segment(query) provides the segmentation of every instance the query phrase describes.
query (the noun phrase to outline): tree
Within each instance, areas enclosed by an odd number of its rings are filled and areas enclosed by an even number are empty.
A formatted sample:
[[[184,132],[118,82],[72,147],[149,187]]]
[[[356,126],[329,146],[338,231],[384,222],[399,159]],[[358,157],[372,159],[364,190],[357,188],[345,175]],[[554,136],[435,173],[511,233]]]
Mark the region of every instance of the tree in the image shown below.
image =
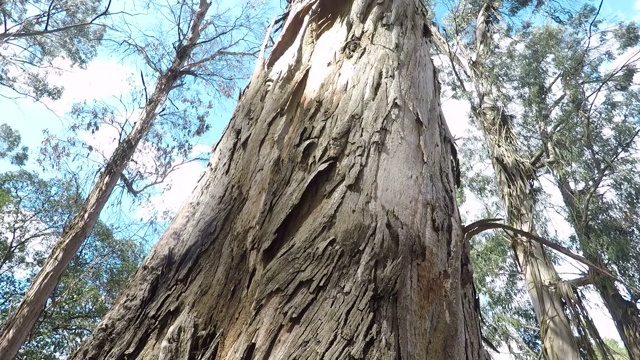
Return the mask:
[[[496,47],[494,35],[498,32],[502,10],[518,11],[530,5],[530,1],[504,3],[489,1],[479,3],[461,1],[457,8],[459,12],[455,14],[443,37],[435,27],[430,30],[440,51],[451,59],[454,70],[456,86],[471,103],[473,116],[483,134],[495,173],[498,192],[504,203],[507,224],[516,229],[536,235],[535,208],[536,201],[531,186],[536,182],[536,171],[531,165],[531,159],[523,155],[519,147],[508,106],[504,101],[506,95],[501,84],[495,81],[491,71],[492,51]],[[511,238],[511,245],[518,264],[524,276],[527,290],[538,321],[544,354],[549,359],[580,359],[580,352],[567,315],[561,287],[556,286],[560,280],[551,260],[541,244],[519,235],[514,234]]]
[[[113,302],[117,294],[137,268],[142,252],[140,246],[134,241],[117,239],[109,227],[99,221],[88,239],[68,267],[55,291],[49,298],[43,315],[23,348],[17,356],[21,359],[57,359],[68,356],[90,332]],[[83,201],[76,183],[57,179],[44,180],[32,173],[22,170],[0,174],[0,191],[8,196],[0,207],[0,303],[0,320],[4,321],[16,308],[30,280],[35,274],[44,261],[56,238]]]
[[[640,318],[635,302],[637,285],[637,248],[633,218],[637,216],[638,184],[628,176],[638,167],[635,158],[638,114],[637,103],[638,93],[633,81],[637,52],[611,71],[606,69],[607,64],[622,58],[624,52],[638,43],[638,25],[621,23],[600,31],[599,8],[586,4],[569,10],[556,3],[546,8],[539,2],[534,10],[548,15],[540,26],[533,26],[531,22],[509,19],[509,26],[498,30],[502,14],[512,15],[523,9],[506,7],[488,17],[493,21],[479,25],[476,37],[487,29],[505,35],[505,39],[495,41],[490,50],[492,54],[482,73],[484,81],[508,90],[491,92],[505,115],[504,123],[510,127],[509,136],[516,149],[511,154],[518,154],[532,170],[530,198],[544,207],[545,190],[535,183],[540,177],[552,174],[568,212],[567,220],[575,232],[575,240],[568,245],[583,253],[588,261],[589,271],[583,278],[558,284],[568,309],[575,308],[570,315],[578,334],[590,333],[602,352],[606,350],[593,329],[581,303],[580,287],[593,283],[603,298],[630,353],[640,340],[637,336]],[[483,121],[479,114],[474,116],[482,127]],[[470,59],[468,49],[459,53]],[[488,138],[489,145],[496,142]],[[622,281],[614,285],[616,279]]]
[[[0,5],[1,24],[0,35],[0,45],[3,49],[0,53],[0,86],[20,95],[38,99],[45,97],[55,99],[60,98],[63,88],[48,84],[47,79],[49,72],[56,69],[54,60],[62,57],[74,65],[83,66],[96,55],[96,47],[104,34],[105,27],[98,22],[108,16],[111,1],[82,1],[26,0],[24,1],[3,1]]]
[[[238,83],[247,80],[250,74],[249,60],[253,61],[259,49],[263,18],[264,7],[261,0],[248,0],[229,5],[214,4],[201,27],[200,38],[187,62],[180,70],[180,77],[173,85],[148,132],[120,177],[115,198],[125,196],[137,204],[142,204],[152,195],[158,195],[157,185],[164,184],[170,174],[189,162],[200,161],[206,164],[210,147],[196,146],[216,119],[215,105],[238,95]],[[47,134],[38,161],[46,167],[52,167],[57,171],[66,168],[92,173],[100,170],[107,162],[112,150],[130,134],[149,95],[151,88],[171,65],[176,55],[176,47],[187,38],[194,5],[192,1],[164,2],[144,2],[138,5],[161,20],[148,21],[127,13],[113,16],[109,34],[103,41],[103,50],[136,66],[139,70],[129,80],[129,86],[117,97],[97,101],[76,103],[67,117],[71,123],[66,132],[59,134]],[[93,136],[114,139],[104,150],[90,141]]]
[[[72,359],[143,358],[173,359],[290,358],[313,359],[373,358],[436,359],[483,359],[470,265],[454,196],[452,141],[441,113],[436,75],[425,36],[426,9],[420,0],[385,2],[292,0],[280,37],[266,59],[261,54],[253,75],[197,189],[143,263],[136,276],[91,337]]]
[[[20,146],[21,140],[21,135],[15,130],[5,123],[6,124],[0,124],[0,159],[8,159],[12,165],[22,165],[28,160],[28,147],[24,146]]]
[[[118,181],[122,178],[124,170],[142,140],[153,132],[153,124],[161,112],[170,92],[185,83],[185,77],[197,75],[199,69],[206,69],[205,64],[225,55],[220,53],[214,56],[202,49],[219,50],[214,45],[218,39],[224,39],[227,28],[217,29],[216,24],[206,17],[210,4],[200,0],[198,7],[187,1],[182,3],[180,20],[184,21],[179,25],[188,28],[179,32],[181,36],[173,45],[174,55],[171,61],[163,61],[158,63],[155,88],[145,99],[144,107],[138,119],[123,138],[102,170],[97,180],[79,211],[68,225],[39,273],[35,278],[20,305],[8,320],[0,337],[0,358],[5,359],[13,358],[35,324],[47,300],[54,290],[63,272],[92,229]],[[222,42],[221,46],[232,46],[227,43]],[[223,33],[215,33],[219,29]]]
[[[561,22],[524,30],[517,41],[527,50],[516,50],[516,43],[506,49],[504,58],[522,66],[512,67],[513,72],[505,72],[501,77],[514,88],[523,107],[522,118],[530,119],[525,131],[533,135],[528,151],[536,155],[538,169],[551,173],[567,210],[567,222],[573,227],[575,235],[570,244],[582,252],[586,258],[598,266],[589,268],[582,278],[572,281],[572,285],[579,287],[593,285],[603,300],[632,359],[640,359],[640,311],[636,304],[640,296],[638,227],[638,207],[640,184],[634,175],[640,165],[637,159],[640,110],[638,104],[640,93],[634,80],[639,52],[633,49],[640,41],[639,25],[632,23],[616,23],[603,26],[599,16],[599,8],[586,3]]]
[[[630,358],[627,354],[625,348],[621,347],[618,342],[612,339],[606,339],[604,340],[607,346],[611,351],[613,355],[613,359],[616,360],[630,360]]]

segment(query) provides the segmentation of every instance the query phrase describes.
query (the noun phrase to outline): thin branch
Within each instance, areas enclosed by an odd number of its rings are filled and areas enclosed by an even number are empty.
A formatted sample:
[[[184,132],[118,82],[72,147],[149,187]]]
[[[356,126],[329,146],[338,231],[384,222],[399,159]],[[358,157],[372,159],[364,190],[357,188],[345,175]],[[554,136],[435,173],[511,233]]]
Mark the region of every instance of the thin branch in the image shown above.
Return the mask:
[[[593,283],[593,281],[590,275],[586,275],[588,276],[583,276],[575,279],[569,280],[567,281],[568,285],[569,285],[574,288],[579,288]]]
[[[142,71],[140,71],[141,79],[144,91],[145,99],[145,104],[149,103],[148,102],[148,95],[147,88],[145,83],[144,76]]]
[[[131,42],[125,39],[120,44],[124,44],[128,45],[138,51],[141,56],[142,54],[142,56],[149,67],[156,72],[160,74],[164,72],[157,66],[156,65],[149,56],[146,50],[141,46],[132,41]]]
[[[504,219],[493,218],[491,219],[482,219],[472,223],[463,227],[463,231],[465,239],[469,240],[474,236],[485,231],[495,229],[500,229],[511,232],[548,247],[601,273],[617,281],[634,290],[638,291],[635,287],[622,280],[607,270],[595,264],[584,257],[576,254],[564,247],[560,245],[525,231],[497,222]]]
[[[45,29],[45,30],[36,31],[20,33],[8,33],[0,34],[0,41],[3,41],[8,38],[18,38],[31,37],[62,32],[70,30],[75,28],[93,25],[96,20],[101,17],[108,15],[108,11],[111,4],[111,0],[109,0],[108,4],[104,11],[97,15],[92,19],[88,22],[70,25],[50,30]]]
[[[197,61],[195,61],[183,67],[181,71],[187,73],[192,72],[192,69],[207,62],[212,61],[221,56],[231,56],[229,57],[235,56],[239,57],[248,56],[256,56],[258,52],[245,52],[225,51],[219,50],[212,54]]]
[[[51,17],[51,11],[55,0],[51,0],[47,11],[46,21],[44,29],[46,31],[48,30],[49,24]]]
[[[630,148],[633,144],[635,140],[640,134],[640,130],[637,130],[631,137],[619,150],[612,159],[603,159],[607,164],[603,167],[599,167],[599,174],[598,178],[594,181],[591,189],[588,194],[584,203],[583,220],[583,224],[587,224],[588,219],[589,205],[591,200],[595,194],[597,190],[607,174],[607,171],[613,167],[616,160],[621,156],[623,152]]]

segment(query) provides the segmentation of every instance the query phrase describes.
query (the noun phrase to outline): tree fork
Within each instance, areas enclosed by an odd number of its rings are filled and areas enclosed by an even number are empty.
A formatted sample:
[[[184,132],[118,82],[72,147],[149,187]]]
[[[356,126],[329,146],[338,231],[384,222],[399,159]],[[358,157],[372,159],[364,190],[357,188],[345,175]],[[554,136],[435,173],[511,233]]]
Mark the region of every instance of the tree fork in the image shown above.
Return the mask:
[[[450,140],[440,109],[437,81],[423,29],[427,11],[421,0],[354,1],[302,0],[292,2],[281,34],[268,59],[260,58],[253,76],[191,199],[185,204],[102,323],[72,359],[295,359],[392,359],[484,359],[468,253],[455,201]]]
[[[468,48],[466,53],[476,55],[473,61],[463,58],[457,53],[452,52],[447,42],[433,25],[430,32],[433,40],[443,53],[448,55],[457,80],[462,88],[466,90],[464,77],[470,81],[475,92],[475,99],[471,99],[472,113],[477,120],[489,150],[500,194],[508,213],[507,222],[513,228],[536,235],[533,213],[534,200],[530,192],[529,182],[535,180],[535,170],[527,160],[519,157],[511,123],[500,101],[502,92],[487,75],[486,62],[490,55],[495,25],[491,22],[500,18],[494,16],[496,11],[495,5],[488,2],[481,6],[476,21],[474,49]],[[548,285],[557,283],[560,279],[540,244],[522,236],[513,236],[511,240],[515,257],[523,272],[525,281],[540,328],[544,354],[548,359],[579,360],[579,350],[567,316],[564,312],[561,295]]]

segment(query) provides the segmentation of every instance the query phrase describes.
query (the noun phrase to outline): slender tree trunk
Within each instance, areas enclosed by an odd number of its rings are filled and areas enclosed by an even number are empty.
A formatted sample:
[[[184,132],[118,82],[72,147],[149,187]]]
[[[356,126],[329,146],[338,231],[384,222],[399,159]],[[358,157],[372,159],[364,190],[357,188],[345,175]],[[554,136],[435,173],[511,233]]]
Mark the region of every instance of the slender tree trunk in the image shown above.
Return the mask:
[[[609,277],[594,271],[592,274],[592,282],[602,299],[630,356],[630,360],[640,360],[640,310],[634,302],[626,300],[620,293],[613,280]],[[572,190],[567,180],[561,176],[556,175],[558,183],[558,187],[563,198],[564,203],[570,213],[569,220],[576,233],[581,248],[586,258],[590,261],[605,269],[608,267],[603,263],[601,254],[595,252],[595,249],[590,240],[590,231],[578,220],[585,218],[581,215],[585,213],[576,202],[574,197],[575,191]]]
[[[631,360],[640,360],[640,311],[634,302],[626,300],[619,292],[611,278],[595,274],[593,283],[603,300],[619,333]],[[585,254],[588,258],[591,254]]]
[[[561,294],[556,290],[560,279],[553,265],[540,244],[524,237],[514,236],[512,240],[513,250],[523,272],[526,285],[540,328],[540,332],[545,358],[552,360],[576,360],[580,358],[577,344],[567,316],[564,311]],[[500,193],[505,203],[509,226],[537,235],[534,223],[534,201],[530,183],[536,180],[534,170],[527,160],[519,157],[509,120],[505,112],[497,105],[488,103],[492,99],[488,96],[480,96],[486,104],[475,115],[489,147]]]
[[[374,1],[370,0],[294,0],[280,38],[265,61],[261,56],[255,71],[195,193],[151,252],[131,284],[73,359],[483,359],[469,266],[454,195],[450,136],[441,115],[435,73],[423,32],[427,12],[421,0]]]
[[[181,75],[180,70],[190,56],[192,49],[198,42],[201,26],[210,5],[203,0],[193,21],[189,38],[183,47],[177,50],[173,64],[159,77],[154,91],[147,102],[139,120],[130,135],[120,143],[106,165],[100,176],[79,212],[68,225],[38,274],[34,279],[17,310],[10,316],[0,336],[0,360],[13,359],[31,331],[44,309],[47,300],[57,285],[64,271],[92,229],[117,182],[140,142],[150,129],[169,93]]]

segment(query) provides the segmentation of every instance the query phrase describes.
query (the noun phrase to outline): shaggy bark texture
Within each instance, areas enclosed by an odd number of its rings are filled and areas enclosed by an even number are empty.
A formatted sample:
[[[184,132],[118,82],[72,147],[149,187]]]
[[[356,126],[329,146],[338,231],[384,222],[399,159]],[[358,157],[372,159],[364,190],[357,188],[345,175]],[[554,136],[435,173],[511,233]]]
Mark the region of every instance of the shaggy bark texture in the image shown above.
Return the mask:
[[[77,359],[484,359],[470,268],[455,199],[451,138],[440,110],[439,92],[425,31],[426,10],[420,0],[373,1],[303,0],[292,2],[282,32],[267,59],[260,57],[255,72],[194,194],[145,261],[132,282],[87,343],[73,356]]]
[[[500,195],[504,202],[507,213],[507,223],[514,228],[537,235],[534,218],[535,202],[532,186],[536,180],[536,173],[529,159],[522,157],[515,137],[511,118],[502,102],[504,92],[489,75],[487,64],[494,41],[491,20],[499,18],[495,13],[497,10],[490,1],[484,4],[478,16],[476,26],[476,57],[474,61],[469,61],[469,73],[475,89],[477,101],[473,104],[472,109],[489,150]],[[527,289],[539,324],[544,356],[550,360],[579,360],[580,356],[579,349],[563,304],[563,297],[558,285],[560,280],[556,270],[541,244],[520,236],[513,236],[511,240],[515,256],[522,270]]]
[[[543,345],[543,352],[546,359],[553,360],[580,360],[580,355],[577,343],[564,307],[562,294],[559,285],[561,280],[551,260],[547,255],[541,244],[525,237],[513,235],[511,241],[514,254],[523,273],[527,290],[540,327],[540,335]],[[537,236],[534,217],[535,201],[532,191],[532,185],[536,179],[535,173],[528,160],[519,156],[507,115],[500,107],[486,100],[483,108],[475,113],[489,148],[500,194],[507,210],[507,222],[510,226]]]

